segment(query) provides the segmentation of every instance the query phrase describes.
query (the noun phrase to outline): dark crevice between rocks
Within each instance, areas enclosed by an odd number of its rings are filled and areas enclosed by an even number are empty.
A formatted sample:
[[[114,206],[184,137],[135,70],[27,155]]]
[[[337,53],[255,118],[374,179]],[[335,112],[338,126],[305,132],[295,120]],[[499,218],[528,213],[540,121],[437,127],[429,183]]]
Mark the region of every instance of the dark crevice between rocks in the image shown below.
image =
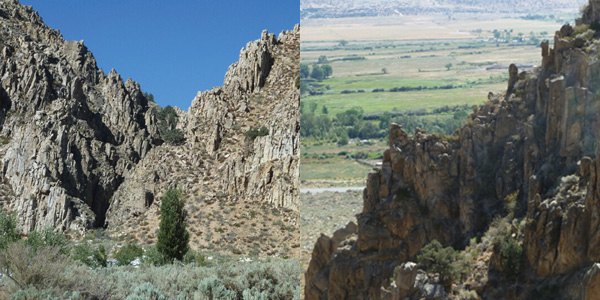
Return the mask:
[[[109,208],[110,204],[110,200],[114,193],[123,182],[123,178],[119,176],[118,178],[117,178],[107,186],[104,186],[100,184],[97,184],[94,190],[94,194],[97,196],[92,203],[91,208],[97,216],[93,225],[94,228],[100,228],[98,227],[106,228],[108,224],[106,222],[106,214]]]
[[[92,112],[88,104],[87,100],[84,99],[83,101],[79,101],[78,105],[76,110],[75,108],[73,117],[83,121],[91,128],[94,134],[94,138],[105,143],[109,143],[116,147],[117,143],[115,135],[110,129],[103,121],[100,112]]]
[[[12,104],[10,97],[9,97],[4,88],[0,87],[0,132],[2,129],[8,112],[10,111]]]
[[[147,190],[145,192],[145,207],[148,208],[154,203],[154,200],[155,198],[153,193]]]
[[[147,129],[148,127],[145,120],[145,115],[147,111],[151,109],[149,106],[148,99],[140,92],[130,96],[135,99],[136,99],[136,102],[140,103],[140,105],[142,109],[135,115],[135,119],[138,124],[140,125],[140,129]]]
[[[118,175],[108,181],[102,180],[98,174],[91,169],[89,175],[85,175],[86,173],[81,163],[82,157],[80,150],[74,144],[70,149],[70,153],[72,153],[75,164],[75,170],[70,170],[61,175],[62,186],[70,197],[81,199],[85,204],[94,214],[95,218],[92,224],[90,224],[93,228],[106,227],[105,221],[107,212],[110,204],[110,200],[114,193],[123,182],[123,177]],[[92,166],[97,166],[98,162],[94,160],[89,164]]]
[[[271,184],[273,178],[274,172],[273,174],[273,170],[274,169],[270,168],[268,174],[268,178],[266,184],[268,184],[266,185]]]

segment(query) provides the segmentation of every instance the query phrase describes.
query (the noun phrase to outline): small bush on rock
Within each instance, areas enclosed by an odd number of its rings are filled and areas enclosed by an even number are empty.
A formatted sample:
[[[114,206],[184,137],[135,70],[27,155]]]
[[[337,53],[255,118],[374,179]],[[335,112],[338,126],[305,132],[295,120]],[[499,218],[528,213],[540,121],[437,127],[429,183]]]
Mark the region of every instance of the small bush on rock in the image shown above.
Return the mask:
[[[245,136],[249,139],[253,140],[257,137],[269,135],[269,131],[268,128],[263,125],[259,128],[253,128],[248,131]]]
[[[178,117],[177,113],[174,108],[169,105],[163,108],[157,106],[152,110],[157,119],[159,133],[161,138],[167,143],[171,144],[176,145],[182,144],[185,140],[185,136],[181,130],[176,128],[178,121]]]
[[[434,240],[422,248],[420,254],[417,255],[417,260],[420,266],[427,270],[427,271],[439,273],[443,281],[455,279],[458,279],[460,275],[455,263],[459,258],[458,252],[451,247],[444,247],[436,240]]]
[[[185,137],[183,132],[179,129],[168,129],[170,130],[165,130],[161,135],[164,141],[167,143],[174,145],[180,145],[184,143],[185,141]]]

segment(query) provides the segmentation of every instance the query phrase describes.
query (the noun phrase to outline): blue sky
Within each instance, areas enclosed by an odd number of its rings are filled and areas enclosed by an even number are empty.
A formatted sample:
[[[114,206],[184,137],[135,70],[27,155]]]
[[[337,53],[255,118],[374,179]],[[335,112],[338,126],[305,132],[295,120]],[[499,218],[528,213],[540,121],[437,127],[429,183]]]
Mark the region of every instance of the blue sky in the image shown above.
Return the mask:
[[[130,77],[139,83],[144,91],[154,94],[156,102],[162,106],[171,105],[187,109],[198,91],[203,91],[222,84],[228,66],[238,60],[240,50],[248,42],[259,38],[263,28],[277,35],[283,30],[291,30],[299,21],[299,0],[245,0],[197,1],[185,0],[169,1],[147,0],[108,0],[104,1],[72,0],[51,1],[45,0],[20,0],[23,5],[33,5],[48,26],[59,30],[66,40],[82,40],[96,58],[99,67],[107,73],[113,68],[125,79]]]

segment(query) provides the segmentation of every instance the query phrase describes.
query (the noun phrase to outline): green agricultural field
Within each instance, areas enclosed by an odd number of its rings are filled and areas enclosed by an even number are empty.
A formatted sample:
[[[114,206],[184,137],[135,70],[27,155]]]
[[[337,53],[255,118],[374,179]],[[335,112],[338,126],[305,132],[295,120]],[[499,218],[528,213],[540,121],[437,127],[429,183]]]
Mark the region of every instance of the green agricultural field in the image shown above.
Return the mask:
[[[301,178],[303,187],[328,185],[363,184],[370,167],[345,156],[333,155],[342,151],[355,152],[363,150],[381,155],[388,145],[384,127],[380,127],[380,121],[385,112],[391,114],[390,122],[397,122],[410,132],[416,127],[449,135],[454,131],[453,127],[465,122],[472,106],[484,104],[489,92],[502,93],[506,89],[509,64],[515,63],[521,66],[521,70],[535,67],[541,60],[539,42],[545,39],[551,40],[557,21],[549,17],[546,21],[508,17],[500,21],[492,18],[462,16],[452,20],[441,20],[433,16],[375,19],[371,18],[341,19],[326,19],[319,22],[308,21],[302,24],[301,62],[311,70],[315,66],[330,65],[333,71],[329,77],[319,80],[304,78],[303,83],[302,114],[314,114],[313,126],[323,125],[325,115],[331,124],[326,130],[307,131],[302,138]],[[341,147],[335,142],[341,139],[342,132],[348,131],[351,140],[364,139],[356,134],[363,128],[337,122],[337,115],[360,106],[363,118],[362,125],[374,125],[378,129],[375,145],[370,146],[355,144]],[[378,160],[373,157],[370,163],[374,165]]]
[[[307,141],[305,138],[301,147],[301,154],[300,177],[303,186],[320,186],[324,187],[333,186],[360,186],[365,184],[366,175],[373,167],[376,162],[381,160],[382,154],[387,147],[387,141],[380,140],[376,140],[370,145],[359,145],[355,144],[343,146],[339,146],[334,143],[321,143],[313,141]]]
[[[487,99],[487,95],[489,91],[500,91],[506,84],[493,84],[480,86],[476,88],[465,88],[446,90],[433,90],[409,92],[402,92],[392,93],[388,92],[378,93],[364,93],[340,94],[333,97],[330,95],[323,95],[303,98],[302,101],[307,102],[315,101],[321,106],[325,106],[329,109],[329,114],[334,115],[339,112],[355,107],[362,107],[365,113],[376,113],[421,109],[431,109],[449,105],[479,105],[484,103]]]
[[[359,184],[362,176],[357,176],[357,174],[367,174],[372,167],[358,163],[353,159],[348,159],[340,157],[333,157],[335,158],[321,159],[310,159],[312,158],[303,159],[300,168],[300,180],[317,180],[315,181],[323,180],[334,183],[350,183],[350,182]],[[364,178],[362,182],[364,185]]]
[[[324,153],[328,155],[341,155],[344,153],[351,155],[357,152],[366,152],[370,155],[381,155],[380,150],[387,147],[387,141],[379,140],[375,140],[371,141],[370,145],[348,144],[350,145],[340,146],[334,143],[328,142],[323,142],[305,138],[301,140],[301,157],[308,157],[315,154],[319,155]]]
[[[370,92],[374,89],[379,88],[389,89],[397,87],[401,84],[402,86],[415,87],[421,86],[426,87],[442,86],[452,84],[461,84],[465,83],[453,78],[445,79],[425,80],[417,78],[400,78],[388,76],[364,76],[366,77],[354,78],[340,78],[336,77],[322,81],[320,84],[325,85],[329,85],[330,89],[325,92],[327,95],[338,94],[344,90],[356,90],[361,89],[366,92]],[[306,101],[312,97],[305,97]]]

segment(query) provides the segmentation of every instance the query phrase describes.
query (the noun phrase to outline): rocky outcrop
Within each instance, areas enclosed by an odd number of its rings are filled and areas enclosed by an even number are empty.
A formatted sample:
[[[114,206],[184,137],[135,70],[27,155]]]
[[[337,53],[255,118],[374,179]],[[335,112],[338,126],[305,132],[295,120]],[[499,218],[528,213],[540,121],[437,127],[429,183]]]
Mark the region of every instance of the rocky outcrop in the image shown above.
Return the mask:
[[[240,60],[228,68],[223,86],[198,93],[187,111],[178,110],[179,118],[177,127],[185,133],[186,143],[176,146],[166,144],[154,148],[135,166],[127,171],[126,178],[113,197],[107,220],[109,230],[121,227],[136,228],[137,224],[151,220],[160,205],[160,197],[168,188],[180,188],[195,201],[188,203],[190,210],[195,205],[225,200],[233,205],[237,203],[247,203],[245,210],[253,210],[252,205],[262,204],[283,210],[286,216],[283,221],[287,225],[297,229],[299,181],[299,89],[294,85],[299,71],[299,25],[294,30],[283,32],[277,37],[264,31],[260,40],[249,43],[240,53]],[[264,134],[248,134],[263,128]],[[245,236],[236,229],[232,228],[236,236]],[[287,241],[294,245],[298,241]]]
[[[383,299],[382,287],[386,287],[395,267],[415,258],[424,245],[435,239],[443,244],[463,248],[470,238],[483,235],[492,219],[506,214],[505,197],[518,191],[514,216],[525,221],[523,246],[525,250],[527,270],[522,276],[530,274],[535,278],[561,277],[589,267],[590,263],[598,260],[600,223],[597,218],[600,196],[597,192],[599,171],[597,152],[599,111],[597,97],[600,67],[598,60],[600,42],[594,39],[595,31],[586,26],[573,27],[566,25],[555,33],[554,49],[542,42],[542,66],[530,72],[519,73],[517,67],[511,66],[508,91],[503,95],[490,95],[489,101],[469,116],[467,123],[453,136],[442,136],[417,130],[411,137],[398,125],[392,125],[390,132],[390,148],[384,154],[382,166],[369,173],[365,191],[363,212],[357,216],[358,226],[357,235],[349,238],[356,241],[350,249],[338,250],[329,263],[306,274],[306,299]],[[591,1],[581,22],[591,24],[597,22],[596,13],[597,1]],[[312,260],[321,260],[332,255],[315,247]],[[558,288],[557,295],[566,297],[575,290],[566,285]],[[590,285],[577,290],[593,289],[594,276],[590,274]],[[326,283],[320,278],[327,273]]]
[[[315,250],[306,273],[307,278],[314,278],[312,282],[315,286],[320,287],[320,290],[324,290],[328,286],[329,278],[328,274],[335,266],[330,265],[338,249],[344,248],[349,249],[356,242],[351,240],[345,242],[344,245],[340,245],[340,243],[356,233],[357,227],[352,221],[343,228],[336,231],[331,238],[330,238],[325,235],[320,236],[315,245]],[[305,296],[308,299],[317,299],[319,296],[315,289],[311,290],[307,289]]]
[[[223,86],[197,95],[188,111],[189,115],[181,125],[188,131],[190,143],[204,147],[209,154],[228,152],[227,147],[246,148],[246,152],[228,156],[222,166],[222,176],[219,183],[225,193],[243,195],[254,198],[263,195],[266,202],[281,207],[298,210],[298,203],[294,199],[298,196],[299,161],[299,93],[295,83],[298,68],[299,54],[299,26],[292,31],[281,33],[278,38],[264,30],[261,39],[247,44],[246,48],[240,51],[239,61],[230,66],[226,75]],[[240,133],[263,126],[269,131],[266,136],[259,136],[242,145]],[[240,142],[226,144],[225,139],[240,139]],[[245,121],[252,118],[252,122]]]
[[[299,90],[295,83],[299,67],[299,26],[276,37],[264,31],[260,40],[249,43],[240,53],[240,60],[229,68],[223,86],[197,95],[188,111],[176,110],[179,117],[178,129],[182,130],[187,141],[182,145],[164,144],[158,129],[158,120],[152,108],[155,104],[146,99],[138,83],[130,79],[124,81],[116,71],[106,74],[98,68],[94,57],[81,41],[65,41],[58,31],[47,27],[36,12],[14,1],[0,1],[0,125],[3,183],[10,192],[2,191],[1,195],[9,195],[2,205],[17,211],[19,224],[24,233],[48,226],[77,231],[92,227],[120,228],[133,218],[156,214],[162,194],[169,188],[179,187],[190,196],[201,194],[206,201],[226,197],[231,201],[242,200],[259,203],[285,211],[290,224],[298,224],[292,216],[297,215],[298,171]],[[265,126],[267,135],[246,138],[246,132]]]
[[[395,274],[394,282],[392,285],[393,291],[391,300],[414,299],[448,299],[448,296],[443,285],[438,278],[431,278],[423,271],[418,269],[417,264],[412,262],[407,262],[399,266],[397,274]]]

